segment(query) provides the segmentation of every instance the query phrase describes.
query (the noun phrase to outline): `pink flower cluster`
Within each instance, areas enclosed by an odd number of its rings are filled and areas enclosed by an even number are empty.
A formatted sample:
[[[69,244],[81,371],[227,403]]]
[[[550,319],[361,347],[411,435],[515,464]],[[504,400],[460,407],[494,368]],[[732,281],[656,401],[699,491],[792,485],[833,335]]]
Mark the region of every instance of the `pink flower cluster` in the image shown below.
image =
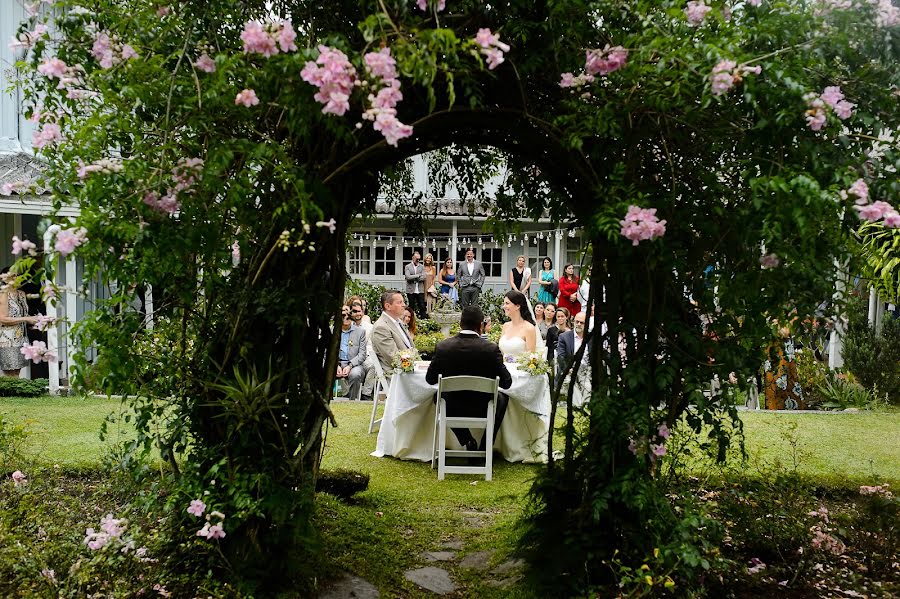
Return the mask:
[[[11,477],[13,481],[15,486],[25,485],[28,481],[26,475],[19,470],[17,470],[12,473]]]
[[[578,75],[568,72],[562,74],[559,86],[563,88],[577,88],[589,83],[594,82],[597,75],[604,76],[625,66],[628,55],[628,50],[621,46],[611,47],[607,44],[603,49],[587,49],[584,71]]]
[[[35,323],[34,328],[40,331],[45,331],[55,324],[57,319],[48,315],[38,314],[37,319]]]
[[[279,22],[270,22],[265,24],[255,21],[247,21],[241,36],[245,53],[259,53],[266,57],[270,57],[279,53],[279,51],[286,53],[296,51],[297,47],[295,43],[296,35],[290,20],[283,20]]]
[[[130,59],[137,58],[138,54],[130,44],[122,44],[116,39],[110,37],[106,32],[98,32],[95,37],[91,52],[95,59],[97,59],[101,68],[108,69]]]
[[[254,106],[259,104],[259,100],[254,89],[245,89],[238,93],[235,99],[235,105],[242,105],[246,107]]]
[[[55,361],[57,357],[53,351],[47,348],[46,343],[42,341],[33,341],[31,345],[25,345],[21,347],[20,352],[25,358],[27,360],[31,360],[36,364],[42,361],[47,362]]]
[[[860,486],[859,491],[861,495],[880,495],[888,499],[893,498],[892,492],[889,490],[890,484],[881,484],[883,485],[869,486]]]
[[[301,72],[302,79],[320,89],[314,96],[315,100],[324,105],[322,112],[326,114],[344,115],[349,108],[349,98],[356,80],[356,71],[346,55],[337,49],[319,45],[319,56],[315,62],[311,61],[307,62]]]
[[[829,512],[823,505],[819,509],[806,514],[820,520],[810,529],[813,534],[813,538],[811,542],[812,547],[816,549],[821,549],[830,552],[835,555],[840,555],[845,552],[846,547],[842,541],[830,534],[829,522]]]
[[[630,205],[624,219],[620,221],[622,235],[633,242],[633,246],[637,246],[642,240],[651,240],[663,236],[666,232],[666,221],[659,219],[656,215],[656,208],[644,209],[634,205]]]
[[[202,516],[206,508],[206,504],[200,499],[195,499],[190,502],[189,506],[186,511],[190,514],[198,517]]]
[[[25,186],[24,181],[14,181],[16,182],[6,183],[0,185],[0,195],[11,195],[13,191],[18,191],[22,190]]]
[[[24,32],[20,34],[11,41],[8,46],[11,51],[15,51],[19,49],[23,49],[27,50],[33,47],[41,38],[46,37],[48,30],[47,26],[41,23],[36,25],[34,30],[30,32]]]
[[[380,86],[377,92],[368,95],[369,108],[363,112],[362,118],[373,122],[373,129],[382,133],[388,144],[396,147],[399,140],[411,135],[413,130],[411,126],[404,124],[398,120],[396,106],[403,97],[400,91],[401,86],[396,68],[396,63],[390,52],[390,48],[383,48],[379,51],[367,53],[363,58],[367,74]]]
[[[876,26],[886,28],[897,26],[900,22],[900,8],[892,4],[891,0],[871,0],[876,7]]]
[[[830,86],[825,88],[822,94],[809,93],[803,96],[808,105],[805,118],[810,129],[814,131],[820,131],[827,122],[827,109],[831,110],[839,119],[843,120],[852,116],[852,110],[855,105],[844,100],[844,95],[839,86]]]
[[[236,239],[231,246],[231,253],[233,262],[238,263],[241,257],[240,244]]]
[[[725,94],[735,85],[741,82],[744,75],[751,74],[761,74],[762,67],[757,65],[752,67],[744,65],[737,65],[734,61],[728,60],[722,60],[713,67],[710,77],[712,92],[716,96]]]
[[[27,252],[32,257],[37,255],[37,245],[28,240],[21,240],[16,236],[12,236],[12,246],[11,253],[16,256],[20,255],[23,251]]]
[[[86,529],[86,535],[83,541],[90,549],[95,551],[101,549],[109,544],[114,539],[120,538],[123,533],[127,524],[126,520],[113,518],[112,514],[108,514],[100,521],[100,530],[96,531],[92,528]]]
[[[750,560],[750,565],[747,569],[748,574],[756,574],[765,569],[767,565],[758,558],[755,557]]]
[[[214,60],[207,53],[203,53],[196,61],[192,63],[196,68],[204,72],[208,73],[212,73],[216,71],[216,64]]]
[[[70,66],[60,59],[55,57],[45,59],[37,69],[39,73],[51,79],[59,79],[58,89],[64,89],[73,84],[80,83],[80,78],[78,74],[84,70],[80,65],[76,65]]]
[[[692,0],[688,2],[684,12],[688,21],[692,25],[697,26],[703,23],[709,11],[713,8],[705,4],[703,0]]]
[[[481,54],[485,56],[489,70],[493,70],[504,61],[504,53],[509,52],[510,48],[507,44],[501,42],[498,35],[492,33],[489,28],[480,28],[474,39],[475,43],[479,46]]]
[[[759,262],[763,269],[770,269],[778,267],[780,264],[780,259],[776,254],[772,253],[768,253],[760,257]]]
[[[121,172],[125,169],[121,159],[101,159],[87,165],[81,163],[76,171],[77,177],[83,181],[90,173],[98,173],[109,174]]]
[[[858,178],[844,194],[844,196],[851,195],[856,196],[854,209],[856,210],[860,219],[869,222],[875,222],[882,220],[882,224],[887,227],[895,228],[900,227],[900,215],[891,204],[883,201],[877,201],[870,203],[868,187],[864,180]]]
[[[44,124],[41,128],[34,131],[32,135],[32,146],[37,149],[41,149],[49,145],[54,145],[63,139],[60,126],[57,123],[49,122]]]
[[[656,437],[660,442],[647,445],[648,440],[644,437],[638,439],[630,438],[628,448],[630,452],[637,456],[648,451],[651,463],[655,463],[658,458],[666,455],[665,440],[670,437],[670,431],[665,422],[658,426]]]
[[[446,5],[446,0],[437,0],[435,8],[436,11],[439,12],[444,10]],[[417,5],[420,10],[425,11],[427,10],[427,0],[417,0]]]
[[[334,218],[332,218],[328,221],[317,221],[315,226],[322,228],[328,228],[330,233],[334,233],[336,229],[336,222]]]
[[[180,210],[181,204],[178,194],[191,192],[204,166],[204,160],[197,158],[187,158],[179,161],[172,171],[174,185],[168,188],[165,195],[161,196],[157,191],[151,191],[144,194],[143,201],[149,207],[162,214],[169,215],[175,214]]]
[[[206,523],[195,535],[211,540],[224,538],[226,534],[223,527],[225,516],[222,512],[213,511],[206,515]],[[191,501],[186,511],[192,515],[198,517],[202,516],[207,506],[201,499],[196,499]],[[219,520],[217,524],[212,524],[211,518],[216,518]]]
[[[83,227],[60,230],[56,235],[54,248],[61,256],[65,257],[72,253],[76,248],[83,244],[86,240],[87,231]]]

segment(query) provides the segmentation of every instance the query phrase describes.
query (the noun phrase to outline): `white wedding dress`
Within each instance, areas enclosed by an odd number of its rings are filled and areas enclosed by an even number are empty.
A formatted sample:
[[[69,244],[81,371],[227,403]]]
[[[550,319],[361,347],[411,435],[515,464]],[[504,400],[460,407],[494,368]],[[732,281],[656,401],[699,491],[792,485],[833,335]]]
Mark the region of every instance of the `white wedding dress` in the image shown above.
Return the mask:
[[[520,337],[511,337],[501,336],[499,340],[499,347],[504,356],[509,356],[518,357],[527,352],[525,339]]]

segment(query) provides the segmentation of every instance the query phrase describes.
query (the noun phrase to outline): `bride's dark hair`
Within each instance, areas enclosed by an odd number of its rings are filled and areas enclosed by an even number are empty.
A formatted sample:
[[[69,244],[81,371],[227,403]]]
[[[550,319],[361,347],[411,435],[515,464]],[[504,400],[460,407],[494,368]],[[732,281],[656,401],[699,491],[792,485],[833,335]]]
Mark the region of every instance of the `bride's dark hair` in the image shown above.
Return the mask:
[[[528,306],[526,297],[521,291],[511,290],[504,295],[512,303],[518,307],[521,315],[524,320],[535,326],[535,323]]]

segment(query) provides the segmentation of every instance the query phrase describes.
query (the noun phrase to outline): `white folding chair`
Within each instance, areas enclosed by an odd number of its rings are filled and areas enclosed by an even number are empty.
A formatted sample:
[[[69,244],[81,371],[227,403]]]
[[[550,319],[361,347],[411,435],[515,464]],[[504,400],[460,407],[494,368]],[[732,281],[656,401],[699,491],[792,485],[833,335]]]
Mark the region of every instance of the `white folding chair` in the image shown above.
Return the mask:
[[[383,418],[376,419],[376,415],[380,396],[384,394],[385,412],[389,388],[389,385],[380,362],[376,356],[373,361],[373,366],[375,370],[376,380],[373,392],[373,407],[369,426],[367,434],[371,434],[375,426],[380,424]]]
[[[494,379],[472,376],[460,376],[448,377],[438,376],[437,404],[433,438],[432,469],[437,461],[438,469],[438,480],[444,480],[446,474],[484,474],[486,482],[492,480],[493,437],[495,414],[495,409],[499,386],[499,376]],[[446,401],[443,396],[445,392],[473,392],[489,394],[491,398],[487,405],[485,417],[448,417],[446,413]],[[447,428],[475,428],[484,430],[485,451],[455,450],[446,450]],[[446,457],[484,457],[485,466],[446,466]]]

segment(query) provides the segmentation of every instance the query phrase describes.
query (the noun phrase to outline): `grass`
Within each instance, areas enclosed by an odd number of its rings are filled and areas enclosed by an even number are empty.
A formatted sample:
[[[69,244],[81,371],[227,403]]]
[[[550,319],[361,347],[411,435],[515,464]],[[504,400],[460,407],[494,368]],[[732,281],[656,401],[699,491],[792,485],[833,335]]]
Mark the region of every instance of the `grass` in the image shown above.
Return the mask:
[[[336,403],[332,405],[340,426],[328,430],[323,469],[354,469],[370,475],[369,489],[345,503],[327,495],[319,495],[317,519],[322,535],[323,560],[321,573],[328,576],[343,570],[362,577],[378,587],[383,597],[418,597],[422,592],[403,577],[403,571],[432,564],[449,570],[461,596],[532,598],[536,593],[508,576],[486,573],[509,558],[518,536],[516,524],[523,511],[530,482],[540,466],[495,462],[493,483],[469,476],[451,476],[439,483],[429,464],[371,457],[377,436],[366,434],[371,405],[352,403]],[[872,484],[876,479],[900,484],[900,412],[822,415],[743,412],[748,452],[763,461],[776,462],[829,485],[837,481]],[[97,432],[105,417],[122,409],[116,399],[42,398],[0,398],[0,413],[11,421],[25,423],[32,432],[28,452],[39,463],[78,467],[98,465],[111,441],[128,436],[127,424],[112,425],[109,442],[99,443]],[[424,552],[441,550],[446,542],[462,542],[454,562],[427,563]],[[467,554],[479,551],[493,551],[484,570],[464,570],[456,563]],[[735,465],[742,475],[753,476],[752,468]],[[490,585],[506,581],[510,588],[500,589]]]

